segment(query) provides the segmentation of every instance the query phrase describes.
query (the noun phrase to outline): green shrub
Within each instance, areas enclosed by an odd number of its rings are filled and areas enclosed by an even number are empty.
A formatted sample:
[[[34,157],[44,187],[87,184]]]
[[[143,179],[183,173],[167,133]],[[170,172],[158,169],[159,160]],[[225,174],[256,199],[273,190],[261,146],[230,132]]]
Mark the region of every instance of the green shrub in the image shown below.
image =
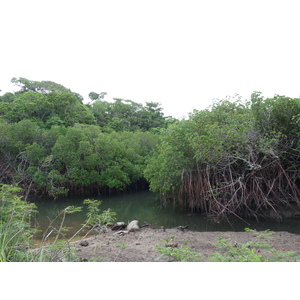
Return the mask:
[[[41,262],[64,261],[80,261],[70,243],[88,224],[92,224],[92,227],[99,226],[105,226],[109,223],[114,221],[116,214],[109,209],[102,212],[100,212],[99,206],[102,201],[87,199],[83,202],[88,206],[87,218],[86,222],[71,238],[67,239],[66,232],[70,229],[64,226],[66,215],[81,211],[82,207],[69,206],[62,210],[54,219],[50,221],[48,228],[44,233],[44,237],[41,247],[34,249],[31,248],[32,240],[33,236],[36,231],[32,226],[31,222],[31,218],[37,211],[36,206],[23,200],[18,195],[22,189],[7,185],[0,185],[0,262],[21,262],[36,261]],[[60,222],[57,228],[52,224],[60,218]],[[53,238],[51,243],[51,236]]]
[[[171,237],[165,240],[161,240],[166,243],[165,244],[164,246],[157,246],[156,249],[160,251],[161,255],[157,258],[155,259],[156,261],[166,257],[168,258],[168,261],[177,262],[190,262],[201,261],[202,259],[200,254],[194,251],[186,245],[188,244],[186,242],[184,246],[182,246],[178,247],[177,243],[174,243],[175,238],[176,237],[172,236]]]
[[[28,258],[26,253],[31,239],[34,232],[34,228],[31,228],[30,219],[33,214],[36,213],[36,207],[34,204],[25,202],[17,195],[21,190],[21,189],[7,185],[0,185],[0,207],[1,205],[0,214],[0,262],[19,261],[26,261]]]
[[[272,247],[267,243],[264,242],[264,239],[267,239],[275,233],[266,231],[262,233],[246,228],[245,231],[250,232],[256,235],[254,241],[248,241],[244,243],[239,244],[234,242],[229,239],[224,239],[220,237],[217,246],[221,251],[214,254],[210,259],[211,261],[224,262],[266,262],[297,261],[300,257],[294,252],[282,252],[278,251]]]

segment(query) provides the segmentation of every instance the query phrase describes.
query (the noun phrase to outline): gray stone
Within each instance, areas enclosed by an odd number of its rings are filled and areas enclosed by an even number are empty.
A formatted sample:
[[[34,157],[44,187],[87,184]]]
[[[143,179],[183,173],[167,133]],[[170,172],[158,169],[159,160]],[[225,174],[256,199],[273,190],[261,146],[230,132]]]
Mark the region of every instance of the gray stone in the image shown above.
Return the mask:
[[[140,229],[139,225],[139,221],[138,220],[134,220],[132,221],[128,224],[127,229],[128,232],[132,232],[139,231]]]
[[[80,245],[85,247],[89,245],[88,241],[84,240],[86,241],[82,241],[81,240]]]
[[[111,229],[115,231],[116,230],[121,230],[126,228],[126,224],[123,222],[118,222],[114,224]]]

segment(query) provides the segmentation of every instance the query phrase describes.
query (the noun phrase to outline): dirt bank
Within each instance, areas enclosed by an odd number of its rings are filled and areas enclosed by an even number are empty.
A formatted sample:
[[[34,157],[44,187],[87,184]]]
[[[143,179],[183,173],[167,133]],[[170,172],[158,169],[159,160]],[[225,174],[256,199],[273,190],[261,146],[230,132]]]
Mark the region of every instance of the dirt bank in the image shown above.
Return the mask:
[[[160,252],[154,247],[159,246],[165,246],[166,244],[163,240],[169,239],[174,235],[174,239],[171,244],[176,247],[184,246],[186,243],[192,250],[201,254],[205,258],[207,258],[220,249],[216,246],[219,237],[229,239],[238,245],[247,241],[255,241],[256,235],[252,232],[203,232],[183,231],[176,228],[170,229],[155,229],[146,227],[136,232],[127,233],[122,235],[112,231],[105,233],[101,233],[83,240],[84,241],[74,243],[76,254],[80,257],[82,261],[90,260],[112,262],[153,262],[160,256]],[[270,236],[261,240],[261,242],[265,242],[280,252],[296,251],[300,255],[300,235],[286,232],[275,232]]]

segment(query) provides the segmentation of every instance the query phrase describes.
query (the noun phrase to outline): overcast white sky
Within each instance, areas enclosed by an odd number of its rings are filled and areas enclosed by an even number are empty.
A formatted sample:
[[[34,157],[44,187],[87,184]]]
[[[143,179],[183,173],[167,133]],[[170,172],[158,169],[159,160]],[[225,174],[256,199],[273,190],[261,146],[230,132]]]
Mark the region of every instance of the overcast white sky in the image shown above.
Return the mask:
[[[300,97],[300,42],[299,1],[253,0],[249,1],[217,0],[199,1],[153,0],[149,1],[137,0],[79,1],[57,0],[1,0],[0,7],[0,88],[4,92],[16,89],[10,82],[12,77],[24,77],[31,80],[50,80],[61,84],[87,98],[88,92],[108,92],[108,98],[118,97],[142,103],[149,101],[160,102],[166,115],[171,115],[179,118],[186,115],[194,109],[203,109],[210,105],[213,98],[220,98],[237,93],[248,99],[253,91],[261,91],[266,96],[281,94],[292,97]]]

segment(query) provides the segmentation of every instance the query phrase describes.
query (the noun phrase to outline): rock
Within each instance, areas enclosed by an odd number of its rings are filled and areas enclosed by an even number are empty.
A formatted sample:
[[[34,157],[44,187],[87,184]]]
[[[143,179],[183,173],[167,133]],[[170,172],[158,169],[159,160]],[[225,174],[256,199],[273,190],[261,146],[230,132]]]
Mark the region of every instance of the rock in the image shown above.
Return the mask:
[[[187,230],[189,226],[178,226],[177,229],[179,229],[181,231],[186,231]]]
[[[140,228],[147,227],[153,228],[151,224],[145,221],[144,220],[144,224],[140,226]]]
[[[139,225],[139,221],[138,220],[134,220],[132,221],[128,224],[127,229],[128,232],[132,232],[139,231],[140,229]]]
[[[108,231],[108,229],[106,225],[97,225],[91,228],[92,229],[100,233],[107,233]]]
[[[80,258],[80,262],[88,262],[88,259],[84,258]]]
[[[84,246],[88,246],[89,245],[88,241],[81,241],[79,245]]]
[[[126,228],[126,224],[123,222],[118,222],[114,224],[111,229],[112,230],[116,231],[117,230],[121,230]]]

